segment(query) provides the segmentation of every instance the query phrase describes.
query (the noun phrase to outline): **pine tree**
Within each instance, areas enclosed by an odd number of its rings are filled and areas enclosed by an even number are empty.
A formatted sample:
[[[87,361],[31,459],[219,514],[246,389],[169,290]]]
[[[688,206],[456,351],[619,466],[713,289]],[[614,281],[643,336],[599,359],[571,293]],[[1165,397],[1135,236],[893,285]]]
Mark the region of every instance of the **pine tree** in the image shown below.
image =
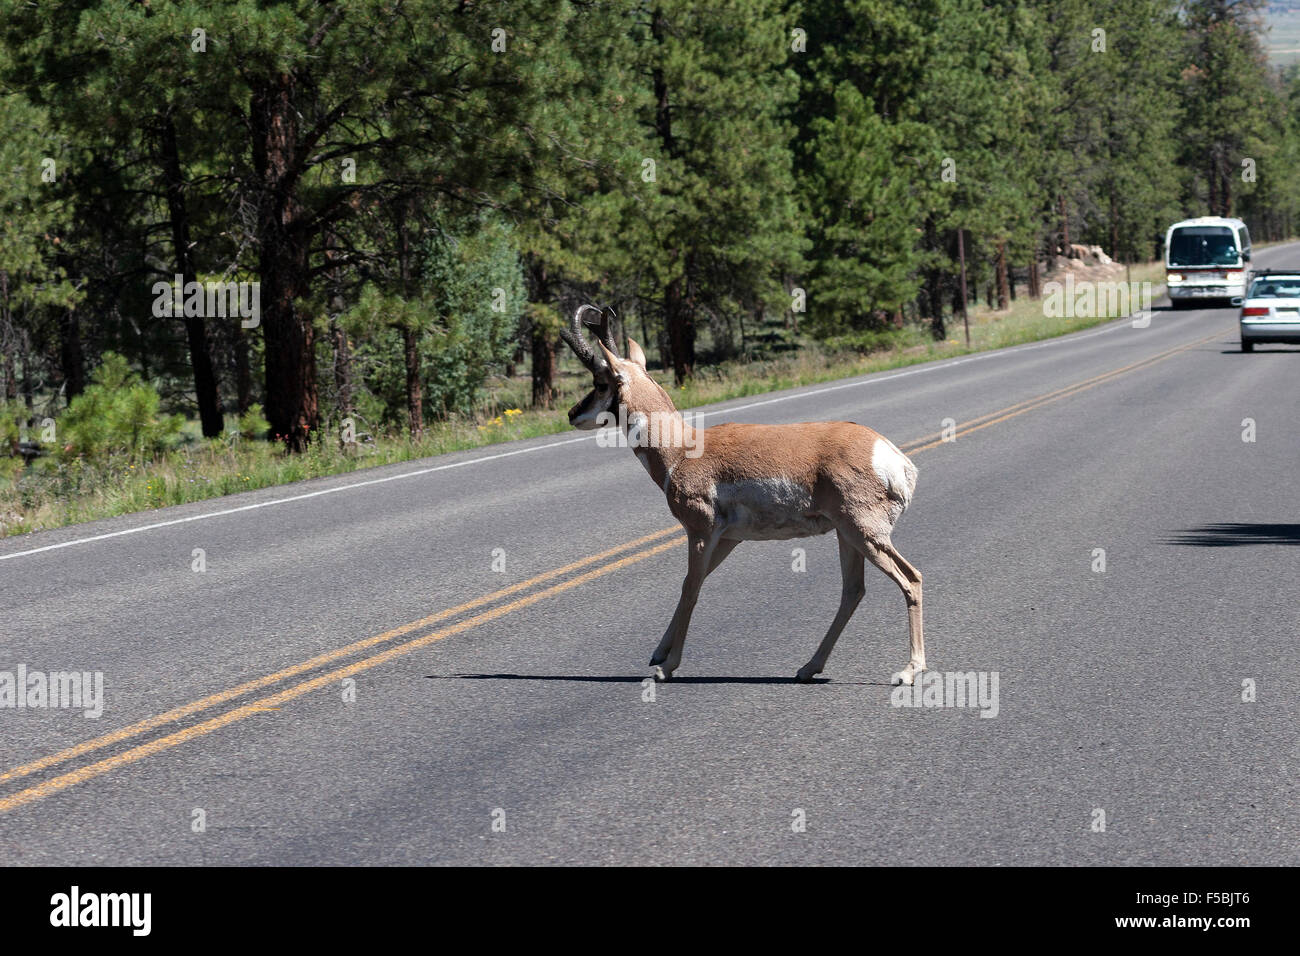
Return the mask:
[[[702,7],[687,0],[661,0],[645,8],[644,29],[649,38],[642,50],[640,70],[647,77],[654,99],[641,118],[651,142],[639,165],[624,172],[636,178],[639,204],[624,225],[622,237],[637,257],[647,297],[662,309],[675,377],[679,383],[692,376],[696,359],[697,320],[705,314],[720,315],[753,305],[786,306],[779,278],[795,270],[804,241],[794,196],[791,146],[792,130],[782,117],[796,94],[796,78],[789,66],[793,26],[774,0],[731,0]]]

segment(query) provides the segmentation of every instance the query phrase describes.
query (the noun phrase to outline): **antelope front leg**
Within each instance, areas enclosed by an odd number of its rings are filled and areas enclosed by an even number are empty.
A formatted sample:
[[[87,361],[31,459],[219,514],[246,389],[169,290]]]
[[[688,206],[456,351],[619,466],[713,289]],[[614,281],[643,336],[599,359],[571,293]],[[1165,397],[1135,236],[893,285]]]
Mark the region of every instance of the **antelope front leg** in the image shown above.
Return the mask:
[[[709,537],[691,535],[689,541],[689,555],[688,572],[683,582],[681,596],[669,625],[650,662],[657,680],[667,680],[679,666],[689,623],[702,583],[714,564],[712,560],[718,541],[718,535],[714,534]]]

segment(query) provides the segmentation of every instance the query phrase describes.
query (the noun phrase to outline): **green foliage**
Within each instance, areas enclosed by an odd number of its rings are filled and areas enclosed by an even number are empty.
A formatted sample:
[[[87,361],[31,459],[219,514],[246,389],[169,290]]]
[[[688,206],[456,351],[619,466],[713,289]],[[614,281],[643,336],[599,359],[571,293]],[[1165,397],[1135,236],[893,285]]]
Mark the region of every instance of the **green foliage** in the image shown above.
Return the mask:
[[[824,347],[831,352],[849,352],[864,355],[899,348],[910,343],[914,336],[911,332],[901,329],[863,329],[826,337],[823,341]]]
[[[919,329],[939,333],[954,301],[958,234],[972,291],[987,289],[999,262],[1024,274],[1068,237],[1130,260],[1155,257],[1164,226],[1185,214],[1240,214],[1261,241],[1289,236],[1300,208],[1300,73],[1277,74],[1260,53],[1259,0],[784,0],[516,2],[229,0],[214,4],[81,0],[15,5],[0,34],[0,377],[41,416],[59,417],[74,455],[150,455],[171,440],[163,424],[196,402],[203,337],[178,320],[151,316],[152,285],[183,266],[197,276],[262,283],[262,323],[254,329],[209,316],[205,332],[225,413],[242,408],[240,433],[302,431],[349,413],[364,431],[407,430],[418,403],[426,420],[494,419],[500,372],[537,354],[546,377],[559,325],[581,299],[611,303],[650,354],[687,378],[697,332],[707,359],[759,358],[818,336],[837,351],[891,349]],[[100,409],[109,372],[133,398]],[[104,357],[95,386],[77,400],[82,371]],[[792,312],[799,288],[807,292],[807,313]],[[575,363],[561,346],[561,378]],[[111,419],[142,423],[118,434]]]
[[[263,408],[260,403],[252,403],[246,411],[239,416],[238,423],[238,431],[241,437],[246,440],[255,440],[265,438],[270,426],[263,413]]]
[[[16,447],[20,439],[22,423],[28,418],[27,408],[20,401],[0,400],[0,455],[6,454],[12,449]]]
[[[833,117],[819,117],[810,124],[809,172],[803,183],[814,226],[809,283],[810,328],[822,336],[879,323],[879,312],[899,309],[917,294],[920,258],[915,225],[921,213],[921,199],[914,184],[920,164],[917,153],[929,139],[927,129],[918,123],[888,123],[872,112],[858,89],[846,83],[837,91]]]
[[[497,222],[487,220],[474,231],[457,236],[442,234],[429,237],[421,282],[434,318],[429,340],[426,388],[429,406],[442,418],[453,412],[471,413],[489,374],[508,360],[514,348],[513,334],[526,307],[526,293],[520,259],[511,242],[511,229]]]
[[[21,432],[21,423],[25,420],[27,413],[26,408],[20,402],[0,400],[0,488],[8,488],[23,472],[25,465],[24,459],[16,454]]]
[[[636,46],[630,74],[643,84],[631,140],[640,148],[628,152],[621,174],[626,185],[626,201],[611,204],[612,219],[597,223],[607,243],[617,247],[638,299],[651,304],[682,331],[682,341],[688,352],[693,346],[693,324],[697,315],[735,315],[762,306],[785,311],[791,306],[783,282],[800,270],[806,242],[794,179],[792,143],[794,130],[787,118],[798,94],[798,80],[791,67],[790,18],[775,0],[735,0],[703,5],[687,0],[665,0],[652,6],[636,7]],[[690,305],[680,306],[689,287]]]
[[[78,298],[56,255],[66,239],[60,232],[68,201],[59,179],[65,178],[69,156],[64,144],[53,137],[47,113],[20,96],[0,95],[0,172],[5,176],[5,186],[0,192],[0,268],[9,278],[9,307],[71,304]]]
[[[175,443],[184,422],[183,416],[159,414],[160,398],[157,391],[131,372],[125,358],[113,352],[106,352],[86,391],[71,401],[56,423],[56,432],[63,457],[102,460],[115,457],[136,461],[152,459]]]
[[[431,233],[421,245],[419,274],[410,296],[369,283],[361,292],[357,304],[341,319],[351,336],[358,342],[357,355],[370,389],[383,400],[382,421],[396,425],[405,413],[406,377],[403,330],[417,330],[426,418],[444,418],[453,414],[471,415],[480,403],[488,377],[510,359],[515,347],[515,333],[526,305],[526,290],[519,255],[513,244],[511,228],[493,219],[468,221],[458,233]]]

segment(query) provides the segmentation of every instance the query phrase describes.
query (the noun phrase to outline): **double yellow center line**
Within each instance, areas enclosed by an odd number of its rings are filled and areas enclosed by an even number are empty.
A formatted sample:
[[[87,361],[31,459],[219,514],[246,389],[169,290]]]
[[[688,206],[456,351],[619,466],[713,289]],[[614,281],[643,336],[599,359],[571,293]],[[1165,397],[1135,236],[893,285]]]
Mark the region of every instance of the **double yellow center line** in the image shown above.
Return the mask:
[[[181,721],[225,703],[469,613],[479,612],[273,693],[197,723],[76,768],[0,798],[0,813],[11,811],[118,768],[165,751],[256,714],[265,713],[306,694],[504,616],[664,552],[685,540],[681,526],[674,525],[428,616],[284,668],[0,773],[0,784],[19,779]],[[1143,369],[1221,336],[1222,330],[1200,339],[1162,352],[1148,358],[963,422],[957,436],[965,435],[1072,396],[1124,374]],[[899,447],[913,455],[947,442],[942,432],[918,438]],[[531,590],[561,577],[566,579],[535,591]]]
[[[207,734],[256,713],[266,712],[323,686],[330,685],[428,645],[496,619],[660,553],[679,543],[684,536],[679,525],[654,533],[462,604],[247,682],[1,773],[0,783],[28,775],[140,735],[276,683],[506,597],[593,564],[608,562],[575,577],[493,608],[231,710],[215,717],[60,775],[0,799],[0,812],[7,812],[94,777]],[[650,546],[612,561],[616,554],[645,545]]]

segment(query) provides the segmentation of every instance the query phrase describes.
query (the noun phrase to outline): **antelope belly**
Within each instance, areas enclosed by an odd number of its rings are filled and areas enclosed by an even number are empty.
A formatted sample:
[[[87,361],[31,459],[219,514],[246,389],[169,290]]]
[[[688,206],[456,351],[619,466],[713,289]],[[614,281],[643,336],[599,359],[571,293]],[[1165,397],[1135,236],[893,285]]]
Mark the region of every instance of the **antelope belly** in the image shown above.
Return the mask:
[[[714,497],[715,511],[726,522],[726,537],[754,540],[775,540],[823,534],[833,528],[830,520],[823,515],[814,512],[811,494],[807,488],[785,479],[760,479],[735,482],[724,482],[716,484]]]

